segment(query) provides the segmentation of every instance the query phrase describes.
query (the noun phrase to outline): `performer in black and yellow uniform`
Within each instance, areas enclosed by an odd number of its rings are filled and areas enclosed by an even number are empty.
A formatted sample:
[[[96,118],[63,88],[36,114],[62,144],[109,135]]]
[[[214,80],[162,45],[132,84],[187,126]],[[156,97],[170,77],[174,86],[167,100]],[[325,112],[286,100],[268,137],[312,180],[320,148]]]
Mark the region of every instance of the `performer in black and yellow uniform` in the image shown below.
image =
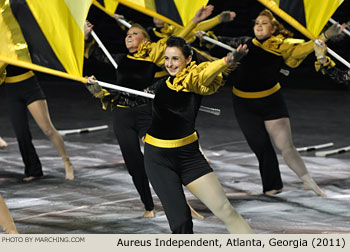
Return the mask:
[[[235,55],[231,54],[227,57],[210,63],[206,62],[197,65],[192,61],[192,47],[182,38],[173,36],[168,39],[165,54],[165,67],[170,75],[156,90],[155,97],[153,104],[152,124],[145,137],[145,166],[147,174],[154,189],[161,201],[171,229],[172,233],[193,233],[193,225],[190,210],[187,204],[182,186],[184,185],[198,198],[217,216],[225,223],[229,231],[233,233],[252,233],[250,227],[234,209],[229,202],[221,186],[208,163],[199,149],[198,136],[194,126],[200,103],[201,96],[215,93],[222,84],[222,72],[232,63],[238,60],[246,50],[241,46]]]
[[[243,58],[236,70],[230,75],[229,82],[233,84],[233,105],[236,117],[242,131],[250,147],[258,158],[263,187],[264,194],[272,195],[282,191],[283,186],[276,154],[270,139],[270,137],[281,152],[286,163],[297,175],[303,181],[305,189],[312,189],[316,194],[324,196],[324,192],[318,187],[306,169],[305,165],[295,147],[292,140],[290,121],[287,107],[280,91],[279,76],[279,72],[283,62],[289,66],[295,68],[313,51],[313,41],[305,42],[302,40],[289,38],[292,34],[284,28],[282,24],[278,22],[269,10],[263,10],[255,20],[254,30],[255,38],[247,40],[247,45],[249,49],[247,56]],[[221,41],[234,46],[235,37],[230,44],[230,39],[221,39]],[[240,43],[243,41],[238,39]]]
[[[18,234],[15,224],[11,215],[6,204],[3,199],[1,195],[0,196],[0,225],[5,233],[10,234]]]
[[[113,126],[115,135],[117,139],[127,168],[129,173],[145,207],[146,211],[143,217],[150,218],[154,217],[154,206],[147,176],[145,171],[143,155],[141,151],[139,139],[145,136],[146,131],[149,127],[151,120],[151,104],[150,99],[123,92],[102,89],[97,85],[88,85],[89,90],[96,97],[101,99],[104,109],[111,108],[113,115]],[[148,34],[142,26],[134,23],[127,32],[125,40],[126,47],[130,53],[126,54],[116,54],[112,55],[118,65],[116,72],[116,84],[122,86],[138,90],[149,91],[149,87],[153,84],[155,74],[164,63],[164,53],[167,38],[161,40],[156,43],[150,43]],[[181,31],[180,35],[185,36],[195,27],[197,23],[211,14],[212,6],[208,6],[199,10],[191,22]],[[104,62],[109,63],[109,59],[99,50],[94,50],[92,46],[87,52],[98,60]],[[85,32],[87,38],[92,26],[88,23]]]
[[[11,121],[16,135],[19,147],[25,167],[25,176],[24,181],[29,181],[43,176],[42,166],[32,142],[32,137],[29,126],[27,114],[27,108],[36,122],[43,132],[52,142],[62,158],[64,162],[66,177],[67,180],[74,180],[74,169],[67,154],[63,140],[53,125],[51,121],[45,96],[33,71],[26,69],[10,65],[9,64],[6,68],[5,88],[8,102]]]

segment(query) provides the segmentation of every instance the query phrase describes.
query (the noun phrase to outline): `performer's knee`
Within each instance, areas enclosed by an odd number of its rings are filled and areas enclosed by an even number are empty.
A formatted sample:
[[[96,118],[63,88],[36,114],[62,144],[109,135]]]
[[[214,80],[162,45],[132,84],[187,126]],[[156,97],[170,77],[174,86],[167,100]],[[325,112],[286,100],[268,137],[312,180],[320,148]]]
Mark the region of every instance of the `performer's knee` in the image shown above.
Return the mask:
[[[212,212],[216,215],[216,216],[224,221],[230,219],[228,218],[233,218],[237,213],[233,207],[232,207],[231,203],[227,200],[227,201],[220,204],[217,209]]]
[[[46,128],[42,128],[43,133],[48,137],[52,137],[56,132],[56,130],[54,128],[50,127],[44,127]]]

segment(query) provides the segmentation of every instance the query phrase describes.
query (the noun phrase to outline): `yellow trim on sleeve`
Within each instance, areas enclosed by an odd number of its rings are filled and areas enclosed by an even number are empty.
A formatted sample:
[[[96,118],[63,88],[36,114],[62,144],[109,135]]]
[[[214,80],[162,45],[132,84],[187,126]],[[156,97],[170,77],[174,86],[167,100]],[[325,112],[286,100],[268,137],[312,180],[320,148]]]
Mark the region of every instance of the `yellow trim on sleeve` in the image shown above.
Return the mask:
[[[151,136],[152,135],[146,134],[144,141],[149,144],[157,147],[166,148],[175,148],[184,146],[192,143],[199,139],[198,138],[197,132],[194,132],[194,133],[190,135],[180,139],[168,140],[159,139]]]
[[[273,94],[279,90],[281,88],[280,83],[277,83],[275,86],[267,90],[255,92],[247,92],[239,90],[234,87],[233,88],[233,94],[234,94],[239,97],[246,98],[261,98],[269,96]]]
[[[18,75],[15,76],[7,77],[6,76],[5,83],[15,83],[23,81],[28,79],[34,76],[34,72],[33,71],[29,71],[22,74]]]

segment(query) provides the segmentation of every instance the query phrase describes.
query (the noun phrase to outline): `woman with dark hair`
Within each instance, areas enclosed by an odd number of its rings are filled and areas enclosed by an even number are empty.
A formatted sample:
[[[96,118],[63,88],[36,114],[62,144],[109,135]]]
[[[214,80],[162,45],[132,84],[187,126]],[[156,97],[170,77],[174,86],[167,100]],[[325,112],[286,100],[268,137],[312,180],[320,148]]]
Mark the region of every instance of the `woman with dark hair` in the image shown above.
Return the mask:
[[[308,172],[304,163],[293,144],[288,110],[280,90],[279,77],[279,72],[283,62],[289,66],[295,68],[313,51],[314,41],[305,42],[299,39],[291,39],[292,33],[285,29],[281,23],[277,21],[269,10],[263,10],[255,20],[254,29],[255,38],[244,38],[250,51],[242,60],[237,68],[230,76],[229,81],[233,83],[233,105],[237,121],[250,147],[258,158],[264,193],[268,195],[273,195],[282,191],[283,185],[280,173],[278,161],[271,139],[282,155],[286,163],[304,183],[304,188],[313,190],[317,195],[324,196],[325,194],[317,185]],[[221,41],[233,46],[238,43],[243,43],[239,38],[221,38]],[[333,36],[336,32],[337,27],[333,26],[326,31],[327,37]]]
[[[213,171],[199,149],[198,136],[194,126],[200,103],[201,96],[215,93],[222,84],[222,72],[230,65],[238,61],[246,52],[246,46],[240,46],[235,54],[229,53],[226,57],[210,63],[206,62],[197,65],[192,60],[192,48],[183,38],[172,36],[167,41],[167,46],[165,52],[165,67],[170,76],[156,88],[155,98],[153,102],[152,124],[145,137],[145,166],[147,174],[154,189],[161,201],[171,229],[172,233],[193,233],[193,225],[190,210],[186,202],[183,188],[183,184],[197,197],[217,216],[223,221],[231,233],[252,233],[250,227],[231,205]]]
[[[140,147],[139,139],[143,137],[149,127],[151,119],[151,104],[150,99],[123,92],[102,89],[97,83],[87,87],[94,96],[101,99],[104,109],[111,108],[113,115],[113,126],[114,132],[119,144],[125,163],[125,165],[141,198],[146,210],[144,214],[145,219],[154,217],[154,205],[147,176],[145,171],[143,154]],[[112,55],[118,65],[116,72],[116,84],[122,86],[138,90],[149,92],[149,87],[153,84],[155,74],[164,63],[164,52],[166,45],[166,38],[158,41],[157,43],[151,43],[146,30],[140,24],[133,24],[129,29],[125,38],[125,45],[129,52],[128,54],[118,54]],[[213,10],[213,6],[209,5],[200,9],[192,20],[181,32],[181,36],[185,36],[195,27],[197,23],[209,16]],[[110,63],[108,58],[99,50],[91,50],[92,48],[86,52],[89,54],[93,53],[93,57],[102,62]],[[92,27],[89,23],[85,29],[85,39],[87,39]],[[89,78],[92,83],[94,78]]]
[[[5,233],[10,234],[18,234],[17,230],[12,217],[5,202],[4,201],[1,195],[0,196],[0,225]]]

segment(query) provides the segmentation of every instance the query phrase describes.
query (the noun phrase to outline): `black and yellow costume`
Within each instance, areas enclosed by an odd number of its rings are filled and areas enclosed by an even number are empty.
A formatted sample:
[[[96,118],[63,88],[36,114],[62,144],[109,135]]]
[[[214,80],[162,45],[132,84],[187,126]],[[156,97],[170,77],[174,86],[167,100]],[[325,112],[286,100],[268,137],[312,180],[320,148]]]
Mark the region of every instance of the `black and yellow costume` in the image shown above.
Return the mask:
[[[11,122],[13,126],[18,143],[20,151],[25,167],[25,173],[26,177],[31,177],[29,176],[38,177],[43,176],[42,166],[32,142],[32,136],[30,131],[27,113],[27,106],[36,101],[46,99],[44,94],[33,71],[26,69],[10,65],[9,64],[6,68],[5,88],[9,107],[9,111]]]
[[[127,169],[133,180],[135,186],[147,211],[153,210],[154,206],[147,176],[145,172],[143,154],[140,147],[139,138],[144,136],[151,123],[151,116],[152,112],[150,99],[139,96],[113,90],[102,89],[99,93],[94,96],[101,97],[101,101],[104,109],[111,108],[113,115],[113,126],[114,132],[119,144],[125,163]],[[164,53],[167,39],[163,39],[155,43],[147,42],[139,45],[137,52],[130,54],[116,54],[111,56],[116,60],[118,67],[116,70],[116,85],[148,92],[152,92],[151,87],[154,82],[154,78],[160,67],[164,65]],[[96,50],[92,47],[87,51],[87,55],[92,53],[95,58],[102,62],[109,63],[109,59],[103,54],[101,50]],[[191,31],[196,25],[192,22],[181,31],[184,35]]]
[[[145,166],[147,174],[154,189],[160,199],[169,222],[170,227],[173,233],[193,233],[191,213],[186,201],[182,186],[187,184],[212,171],[209,165],[199,149],[197,133],[195,129],[195,122],[199,107],[202,95],[207,95],[215,93],[222,83],[222,77],[221,73],[227,66],[223,58],[210,63],[206,62],[197,65],[193,62],[175,77],[170,77],[157,88],[153,105],[152,124],[145,138]]]
[[[248,54],[242,59],[236,69],[229,77],[228,82],[233,83],[233,105],[236,118],[243,133],[250,147],[256,155],[258,159],[260,172],[262,178],[263,192],[269,191],[274,189],[278,190],[283,187],[277,157],[269,136],[264,124],[264,121],[289,117],[287,107],[280,91],[279,76],[279,72],[283,62],[291,67],[297,67],[313,50],[313,41],[306,42],[298,39],[285,38],[281,35],[276,35],[262,41],[260,41],[255,38],[247,40],[247,37],[243,38],[223,38],[221,41],[235,47],[242,43],[246,42],[249,50]]]

